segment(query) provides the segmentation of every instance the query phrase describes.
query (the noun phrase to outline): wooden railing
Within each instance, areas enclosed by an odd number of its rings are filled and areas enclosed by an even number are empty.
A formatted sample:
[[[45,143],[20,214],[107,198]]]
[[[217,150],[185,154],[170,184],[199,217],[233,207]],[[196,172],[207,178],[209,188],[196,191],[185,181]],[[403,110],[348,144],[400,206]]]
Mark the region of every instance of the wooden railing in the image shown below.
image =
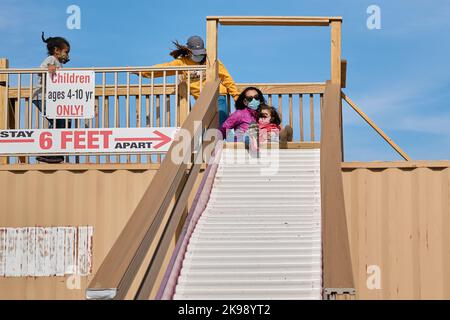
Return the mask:
[[[282,126],[289,125],[293,128],[294,133],[293,142],[320,142],[320,115],[322,111],[323,99],[323,95],[325,88],[325,83],[308,83],[276,84],[256,83],[254,84],[237,84],[239,91],[243,91],[246,87],[251,86],[259,88],[264,94],[268,104],[276,107],[282,121]]]
[[[186,118],[191,108],[191,99],[187,99],[191,84],[190,77],[191,73],[199,72],[201,81],[206,68],[203,66],[191,66],[187,67],[167,67],[163,68],[145,67],[89,68],[77,68],[64,70],[91,70],[96,72],[95,107],[95,119],[76,119],[72,121],[66,120],[66,126],[72,128],[118,128],[141,127],[180,127]],[[33,94],[39,86],[37,77],[41,76],[45,78],[46,72],[41,69],[7,69],[7,63],[3,63],[3,71],[0,64],[0,129],[33,129],[48,128],[48,122],[43,115],[33,103]],[[161,156],[130,155],[98,156],[71,156],[65,162],[82,163],[140,163],[161,162]],[[20,157],[7,157],[2,163],[36,163],[27,154]],[[141,74],[146,71],[151,74],[150,79],[140,77],[132,73]]]
[[[137,299],[148,299],[151,291],[154,287],[170,242],[173,238],[176,229],[180,223],[181,215],[187,204],[187,200],[199,171],[203,154],[199,149],[197,144],[205,129],[212,128],[217,128],[218,123],[217,100],[219,92],[219,80],[207,82],[200,96],[182,127],[190,133],[190,141],[191,151],[184,154],[183,163],[179,165],[175,160],[175,151],[179,143],[173,142],[165,158],[145,194],[117,240],[98,270],[87,291],[87,298],[107,298],[122,299],[128,296]],[[141,266],[144,270],[142,277],[136,280],[138,284],[134,291],[129,291]],[[143,265],[143,261],[148,256],[149,262]],[[218,140],[214,139],[211,143],[215,145]],[[202,125],[197,127],[198,122]]]
[[[322,230],[323,274],[323,282],[324,294],[329,297],[340,296],[346,294],[353,295],[355,294],[347,224],[345,208],[343,186],[341,168],[342,156],[342,146],[341,97],[340,84],[336,83],[327,82],[325,91],[322,118],[321,157],[320,161],[321,179]]]
[[[96,114],[94,119],[66,121],[73,128],[109,128],[182,126],[192,107],[194,100],[188,96],[190,81],[180,81],[168,75],[160,79],[147,79],[135,76],[130,73],[149,71],[181,74],[197,71],[204,71],[204,67],[200,66],[193,68],[174,68],[160,69],[144,67],[134,68],[95,68],[97,84],[95,91]],[[318,143],[320,139],[320,116],[325,83],[288,83],[284,84],[256,83],[242,83],[237,85],[239,92],[250,86],[255,86],[261,89],[268,103],[276,107],[281,117],[283,125],[291,125],[294,132],[293,141]],[[37,85],[33,75],[43,74],[42,69],[7,69],[0,72],[0,76],[5,80],[0,85],[0,129],[33,129],[48,128],[48,122],[30,99]],[[127,163],[151,163],[160,164],[163,155],[127,155],[83,155],[66,157],[66,163],[92,163],[96,164]],[[3,164],[35,164],[34,155],[0,157],[0,164],[3,157]],[[234,100],[228,96],[229,113],[234,112]]]

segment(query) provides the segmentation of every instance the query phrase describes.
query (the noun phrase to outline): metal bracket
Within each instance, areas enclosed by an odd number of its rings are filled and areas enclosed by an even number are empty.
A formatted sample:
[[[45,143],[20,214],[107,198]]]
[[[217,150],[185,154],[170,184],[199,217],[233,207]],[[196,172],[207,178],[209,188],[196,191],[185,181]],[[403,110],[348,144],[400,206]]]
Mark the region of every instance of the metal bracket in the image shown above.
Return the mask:
[[[335,300],[337,294],[338,295],[356,295],[356,290],[353,288],[324,288],[323,293],[324,299],[327,300]]]

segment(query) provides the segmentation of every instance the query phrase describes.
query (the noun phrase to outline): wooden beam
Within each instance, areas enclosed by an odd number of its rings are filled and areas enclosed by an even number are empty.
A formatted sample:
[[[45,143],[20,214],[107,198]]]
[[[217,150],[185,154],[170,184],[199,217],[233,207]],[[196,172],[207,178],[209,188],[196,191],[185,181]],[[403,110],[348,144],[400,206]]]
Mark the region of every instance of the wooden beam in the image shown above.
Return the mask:
[[[341,100],[340,91],[340,83],[333,83],[328,81],[324,97],[321,138],[321,152],[320,156],[321,184],[322,226],[323,268],[323,285],[326,294],[341,293],[342,290],[350,293],[354,292],[354,283],[347,225],[346,218],[343,185],[341,167],[342,152],[341,145],[341,136],[339,128],[339,104]]]
[[[385,134],[383,130],[376,125],[362,110],[356,106],[356,104],[347,96],[342,92],[341,94],[343,99],[369,124],[394,150],[404,159],[408,161],[412,160],[411,159],[398,145]]]
[[[237,83],[236,86],[239,91],[243,91],[246,87],[251,86],[257,87],[265,94],[310,94],[323,93],[325,89],[325,83],[316,83]],[[105,96],[115,96],[115,90],[114,85],[105,85]],[[127,96],[127,90],[126,85],[118,85],[117,90],[117,96]],[[17,87],[11,88],[10,86],[9,91],[9,96],[12,100],[18,98],[19,91]],[[164,95],[163,85],[159,84],[154,84],[154,95]],[[22,87],[20,91],[20,96],[23,98],[30,98],[30,92],[29,87]],[[151,84],[142,84],[142,95],[151,95]],[[168,95],[175,95],[175,85],[171,84],[166,84],[166,88],[165,93]],[[139,89],[138,85],[130,85],[130,96],[135,96],[139,95]],[[95,91],[95,95],[98,97],[103,97],[103,85],[97,85]],[[187,86],[185,82],[181,82],[178,89],[180,97],[182,94],[183,87]]]
[[[0,166],[0,171],[14,171],[18,172],[35,171],[90,171],[88,170],[107,171],[126,170],[133,171],[158,170],[160,166],[160,163],[137,164],[121,164],[117,163],[91,164],[66,164],[68,163],[52,164],[41,163],[37,164],[9,164]]]
[[[243,91],[246,87],[253,86],[258,88],[265,94],[271,94],[275,95],[282,94],[315,94],[324,93],[325,89],[325,83],[271,83],[238,83],[236,84],[238,91]]]
[[[338,83],[340,86],[341,80],[341,27],[342,21],[332,21],[331,24],[331,83]]]
[[[217,61],[218,57],[218,25],[217,20],[207,20],[207,24],[206,28],[207,32],[206,36],[207,40],[206,46],[207,52],[207,62],[206,81],[215,81],[218,77],[218,65]]]
[[[5,129],[7,129],[7,124],[8,120],[7,111],[8,106],[7,97],[8,91],[7,93],[6,83],[7,75],[5,74],[0,74],[0,130]],[[9,65],[8,59],[2,58],[0,60],[0,70],[2,69],[6,69],[10,66]],[[8,163],[8,158],[6,157],[0,157],[0,165],[4,165]]]
[[[425,168],[436,169],[441,169],[450,168],[450,161],[446,160],[440,161],[389,161],[359,162],[345,162],[340,165],[343,170],[349,171],[357,169],[386,169],[390,168],[407,169]]]
[[[190,96],[188,92],[187,83],[184,81],[180,82],[180,83],[178,87],[178,103],[179,107],[178,120],[177,126],[181,126],[183,124],[187,117],[189,112],[188,107],[188,100]]]
[[[313,17],[291,16],[209,16],[206,20],[212,20],[216,21],[222,25],[247,26],[328,26],[333,21],[342,21],[342,17]]]

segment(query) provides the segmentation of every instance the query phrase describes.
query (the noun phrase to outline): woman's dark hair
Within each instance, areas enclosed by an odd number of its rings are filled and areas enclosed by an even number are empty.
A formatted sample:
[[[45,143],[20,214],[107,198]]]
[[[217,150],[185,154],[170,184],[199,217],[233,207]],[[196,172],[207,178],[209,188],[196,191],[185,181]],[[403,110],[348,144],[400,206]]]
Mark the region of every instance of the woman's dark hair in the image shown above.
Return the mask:
[[[237,99],[235,103],[235,106],[236,110],[242,110],[246,108],[246,106],[244,103],[245,98],[248,91],[253,90],[257,91],[257,92],[260,97],[260,102],[261,104],[265,104],[265,99],[262,93],[258,88],[254,87],[247,87],[247,88],[243,90]]]
[[[170,55],[174,58],[176,59],[180,57],[188,57],[192,55],[192,51],[186,46],[185,45],[181,45],[178,41],[173,41],[174,46],[175,44],[176,49],[170,52]]]
[[[270,123],[275,123],[273,124],[279,125],[281,124],[281,120],[277,111],[275,107],[267,105],[268,104],[262,104],[258,109],[258,118],[262,116],[261,110],[269,110],[271,118],[270,121]]]
[[[178,59],[180,57],[188,57],[192,56],[192,51],[185,45],[180,44],[178,41],[173,41],[172,43],[175,45],[176,49],[170,52],[170,54],[174,59]],[[204,64],[206,60],[206,55],[205,57],[200,63],[200,64]]]
[[[70,52],[70,45],[68,41],[64,38],[60,37],[49,37],[45,40],[44,33],[43,31],[41,37],[43,42],[47,44],[48,55],[53,55],[54,53],[55,48],[64,49],[62,48],[67,47]]]

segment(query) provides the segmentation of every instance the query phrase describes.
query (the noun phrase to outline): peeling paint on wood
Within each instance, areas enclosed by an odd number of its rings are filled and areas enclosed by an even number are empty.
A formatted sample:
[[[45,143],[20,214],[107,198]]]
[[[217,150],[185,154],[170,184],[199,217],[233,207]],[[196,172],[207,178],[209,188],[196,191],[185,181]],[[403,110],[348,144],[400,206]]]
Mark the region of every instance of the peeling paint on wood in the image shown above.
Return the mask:
[[[92,257],[92,239],[93,227],[84,227],[79,229],[79,247],[78,252],[79,262],[78,264],[79,268],[78,273],[81,275],[87,275],[91,273]]]
[[[88,240],[87,259],[87,274],[91,274],[92,272],[92,268],[93,254],[92,256],[93,248],[93,228],[94,227],[90,226],[86,228],[88,229],[88,231],[87,240]]]
[[[35,276],[39,277],[40,276],[45,276],[45,228],[36,228],[36,251],[35,272]]]
[[[6,229],[4,228],[0,228],[0,277],[3,277],[5,274],[6,254]]]
[[[7,228],[6,260],[6,267],[5,276],[10,277],[16,277],[17,269],[18,269],[17,265],[16,250],[16,229],[12,228]]]
[[[66,242],[65,267],[65,274],[74,274],[76,270],[75,269],[75,261],[76,261],[74,257],[75,255],[75,232],[74,228],[70,227],[66,228]]]
[[[82,226],[80,227],[46,227],[10,228],[0,228],[0,277],[30,277],[61,276],[73,274],[77,274],[81,276],[86,276],[92,273],[92,248],[93,226]]]
[[[43,274],[45,275],[49,275],[51,274],[50,265],[50,256],[51,236],[51,229],[49,228],[44,228],[44,251],[43,255],[44,265]]]
[[[85,266],[86,268],[86,264],[87,258],[86,260],[87,240],[87,232],[86,228],[82,227],[83,228],[79,228],[78,237],[78,261],[77,265],[78,269],[77,273],[81,275],[85,275],[86,273]]]
[[[64,263],[65,255],[65,228],[59,227],[57,229],[57,235],[56,256],[56,276],[64,276],[65,272],[65,267]]]
[[[27,258],[28,262],[27,271],[27,275],[35,275],[36,253],[36,228],[27,228],[28,236],[27,234],[28,249]]]
[[[50,228],[49,233],[48,239],[50,240],[49,245],[49,264],[48,268],[47,273],[51,275],[56,275],[56,270],[57,262],[56,257],[57,237],[57,228]]]
[[[21,261],[20,272],[21,270],[20,276],[25,278],[28,274],[28,255],[27,257],[28,251],[28,228],[21,228],[19,232],[20,234],[19,236],[21,243],[22,248],[20,254],[21,252]]]

